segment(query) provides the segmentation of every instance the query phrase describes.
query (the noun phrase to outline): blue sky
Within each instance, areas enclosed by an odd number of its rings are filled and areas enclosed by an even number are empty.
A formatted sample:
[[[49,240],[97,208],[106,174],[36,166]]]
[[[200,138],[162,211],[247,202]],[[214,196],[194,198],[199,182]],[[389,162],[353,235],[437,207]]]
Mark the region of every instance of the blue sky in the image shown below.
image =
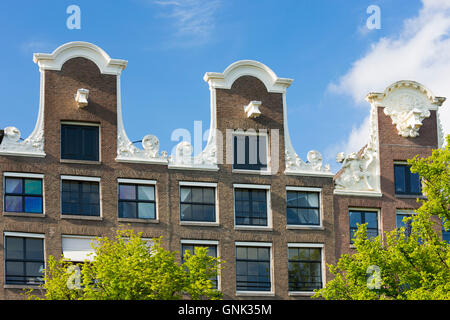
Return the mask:
[[[31,59],[34,52],[50,53],[61,44],[71,41],[88,41],[100,46],[113,58],[129,60],[128,66],[122,74],[122,100],[125,128],[131,141],[140,140],[145,134],[154,134],[160,139],[161,149],[171,151],[178,141],[171,141],[171,132],[178,128],[185,128],[193,132],[194,121],[202,121],[204,130],[209,129],[210,105],[208,85],[203,80],[204,72],[223,72],[226,67],[237,60],[246,59],[258,60],[271,68],[278,76],[295,79],[287,93],[288,122],[292,141],[297,154],[305,161],[307,152],[312,149],[322,152],[325,162],[331,164],[334,172],[338,167],[334,159],[338,151],[356,151],[365,144],[369,106],[362,98],[370,91],[382,91],[391,83],[406,77],[423,83],[437,95],[450,97],[450,53],[443,54],[450,46],[450,0],[246,0],[138,0],[108,1],[58,0],[0,2],[0,34],[4,45],[0,57],[3,62],[0,83],[3,92],[0,107],[0,127],[13,126],[19,128],[24,139],[31,133],[36,121],[39,98],[39,71]],[[66,7],[75,4],[81,8],[81,30],[68,30]],[[366,21],[370,15],[365,11],[372,4],[381,8],[381,29],[367,30]],[[411,49],[410,66],[405,62],[400,51],[420,41],[431,46],[432,56]],[[442,120],[447,134],[450,121],[448,112]],[[369,73],[367,64],[380,64],[379,70]],[[433,31],[417,38],[428,26]],[[442,21],[438,24],[431,26],[431,21]]]

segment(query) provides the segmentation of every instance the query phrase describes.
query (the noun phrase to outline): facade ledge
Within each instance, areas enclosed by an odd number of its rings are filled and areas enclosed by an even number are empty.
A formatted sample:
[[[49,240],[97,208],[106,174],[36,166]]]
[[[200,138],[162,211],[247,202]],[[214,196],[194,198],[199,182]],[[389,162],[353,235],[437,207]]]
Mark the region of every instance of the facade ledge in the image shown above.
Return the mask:
[[[38,284],[34,285],[19,285],[5,284],[3,287],[3,288],[8,289],[39,289],[42,287]]]
[[[335,175],[331,172],[312,171],[292,170],[288,170],[288,169],[284,171],[285,175],[307,176],[315,176],[320,177],[333,178],[334,176]]]
[[[40,218],[44,218],[46,217],[45,213],[35,213],[17,212],[3,212],[3,216],[20,217],[29,217]]]
[[[315,293],[316,292],[304,291],[291,291],[293,292],[289,292],[289,296],[303,296],[310,297],[314,295]]]
[[[236,294],[236,296],[256,297],[271,297],[275,296],[275,293],[271,291],[267,292],[255,291],[237,291]]]
[[[81,160],[62,159],[61,160],[60,158],[60,163],[73,164],[80,164],[95,165],[99,165],[103,163],[101,161],[97,161]]]
[[[91,216],[75,215],[61,214],[61,219],[69,219],[82,220],[86,220],[99,221],[103,220],[103,217],[99,216]]]
[[[117,221],[120,222],[137,223],[158,224],[159,223],[159,219],[149,219],[131,218],[118,218]]]
[[[221,225],[217,222],[211,222],[193,221],[180,221],[180,225],[185,226],[198,226],[213,227],[217,227]]]
[[[273,229],[272,227],[268,227],[252,226],[235,226],[234,229],[240,231],[269,231],[269,232],[273,231]]]
[[[370,197],[381,197],[384,195],[380,192],[372,191],[359,191],[341,190],[335,189],[334,192],[335,195],[357,196]]]
[[[286,225],[286,229],[291,230],[305,230],[322,231],[326,229],[322,226],[309,226],[303,225],[305,226],[299,225]]]

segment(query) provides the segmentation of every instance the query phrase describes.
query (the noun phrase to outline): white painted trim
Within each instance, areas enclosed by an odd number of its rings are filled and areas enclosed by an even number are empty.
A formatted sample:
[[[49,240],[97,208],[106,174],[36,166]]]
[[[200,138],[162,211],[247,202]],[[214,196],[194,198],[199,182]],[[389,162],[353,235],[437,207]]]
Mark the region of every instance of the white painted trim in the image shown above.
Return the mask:
[[[272,247],[272,243],[270,242],[250,242],[240,241],[236,241],[235,244],[235,246],[245,246],[250,247],[248,246],[255,247]]]
[[[74,239],[78,238],[89,239],[94,239],[98,237],[98,236],[82,235],[74,235],[62,234],[61,237],[64,238],[76,238]]]
[[[4,177],[14,177],[23,178],[40,179],[44,179],[44,174],[27,173],[13,172],[5,172],[3,173]]]
[[[77,121],[61,121],[60,124],[64,125],[68,125],[85,126],[99,127],[101,126],[100,123],[89,122]]]
[[[289,243],[287,244],[288,248],[323,248],[324,248],[324,244],[322,243]]]
[[[101,182],[101,178],[99,177],[94,177],[80,176],[62,175],[61,174],[60,180],[65,180],[80,181],[97,182]]]
[[[251,184],[233,184],[233,188],[238,188],[243,189],[247,188],[252,189],[261,189],[270,190],[271,185],[267,185]]]
[[[151,185],[156,185],[158,181],[154,180],[134,179],[122,178],[118,178],[117,181],[119,183],[130,184],[134,184]]]
[[[303,176],[320,177],[333,178],[334,176],[335,175],[331,172],[311,171],[305,171],[299,170],[295,171],[289,170],[285,170],[284,174],[286,175],[299,176]]]
[[[56,49],[50,54],[40,53],[35,53],[33,56],[33,61],[38,64],[41,71],[48,70],[61,70],[61,69],[65,62],[73,58],[82,57],[90,60],[95,63],[103,74],[120,75],[122,71],[127,66],[128,62],[124,60],[115,59],[111,59],[108,54],[99,47],[91,43],[78,41],[73,42],[69,42],[62,45]]]
[[[335,188],[333,193],[336,195],[355,196],[362,197],[360,196],[367,197],[381,197],[384,195],[380,192],[373,191],[344,191],[336,189]]]
[[[179,186],[191,186],[206,187],[210,187],[217,188],[217,183],[208,182],[204,182],[186,181],[179,181]]]
[[[292,186],[286,186],[286,191],[296,191],[303,192],[301,191],[308,192],[317,192],[322,193],[322,188],[310,187]]]
[[[21,237],[32,238],[36,238],[45,239],[45,234],[30,233],[20,232],[9,232],[5,231],[4,234],[5,237]]]
[[[217,246],[219,245],[219,241],[217,240],[201,240],[185,239],[181,239],[180,242],[182,244],[190,244],[197,245],[195,244],[202,245],[213,245]]]

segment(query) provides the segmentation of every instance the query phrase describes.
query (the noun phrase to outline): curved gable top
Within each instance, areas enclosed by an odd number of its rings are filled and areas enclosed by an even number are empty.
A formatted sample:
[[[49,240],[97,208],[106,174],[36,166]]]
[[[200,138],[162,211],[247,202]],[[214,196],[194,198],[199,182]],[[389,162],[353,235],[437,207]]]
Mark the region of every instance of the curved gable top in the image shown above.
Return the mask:
[[[204,80],[209,83],[212,88],[230,89],[234,82],[239,78],[243,76],[254,76],[264,83],[268,92],[285,93],[287,88],[290,86],[293,80],[285,78],[280,78],[267,66],[259,62],[251,60],[242,60],[234,63],[227,67],[223,73],[207,72],[204,76]]]
[[[39,65],[40,70],[60,70],[65,62],[73,58],[82,57],[93,61],[98,67],[101,73],[105,74],[120,75],[122,70],[126,68],[128,62],[125,60],[111,59],[107,53],[99,47],[89,42],[70,42],[60,46],[50,54],[42,53],[35,53],[33,56],[33,61]]]

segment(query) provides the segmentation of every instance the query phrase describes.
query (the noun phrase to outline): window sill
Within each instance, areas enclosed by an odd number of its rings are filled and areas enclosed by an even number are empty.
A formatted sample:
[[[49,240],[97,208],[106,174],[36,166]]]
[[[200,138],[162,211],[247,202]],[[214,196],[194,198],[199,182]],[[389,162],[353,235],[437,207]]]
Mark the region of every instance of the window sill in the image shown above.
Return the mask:
[[[288,293],[289,296],[313,296],[315,293],[316,292],[306,291],[293,291]]]
[[[322,231],[326,229],[322,226],[316,226],[298,225],[288,225],[287,224],[286,229],[291,230],[313,230]]]
[[[43,213],[31,213],[13,212],[3,212],[3,216],[21,217],[31,217],[40,218],[44,218],[47,216]]]
[[[60,163],[75,164],[81,164],[96,165],[100,165],[101,163],[101,161],[85,160],[78,160],[64,159],[60,159]]]
[[[253,297],[257,297],[261,296],[262,297],[266,297],[270,296],[271,297],[275,296],[275,293],[271,291],[237,291],[236,294],[236,296],[242,296]]]
[[[193,221],[180,221],[180,225],[185,226],[206,226],[206,227],[210,226],[215,227],[219,226],[219,223],[217,222],[211,222]]]
[[[272,227],[256,226],[235,226],[234,228],[235,230],[252,231],[273,231],[273,229]]]
[[[272,175],[271,171],[269,170],[258,170],[240,169],[232,169],[232,173],[249,174],[266,175]]]
[[[397,198],[414,199],[422,199],[426,200],[427,199],[426,196],[422,195],[418,195],[402,194],[395,194],[396,199]]]
[[[12,284],[6,284],[2,287],[5,289],[40,289],[41,287],[41,285],[37,284],[33,285],[29,284],[18,285]]]
[[[154,224],[158,224],[159,223],[159,219],[152,219],[134,218],[118,218],[117,221],[120,222],[140,223]]]
[[[68,219],[85,220],[100,221],[104,219],[100,216],[91,216],[77,215],[73,215],[61,214],[61,218],[64,219]]]

